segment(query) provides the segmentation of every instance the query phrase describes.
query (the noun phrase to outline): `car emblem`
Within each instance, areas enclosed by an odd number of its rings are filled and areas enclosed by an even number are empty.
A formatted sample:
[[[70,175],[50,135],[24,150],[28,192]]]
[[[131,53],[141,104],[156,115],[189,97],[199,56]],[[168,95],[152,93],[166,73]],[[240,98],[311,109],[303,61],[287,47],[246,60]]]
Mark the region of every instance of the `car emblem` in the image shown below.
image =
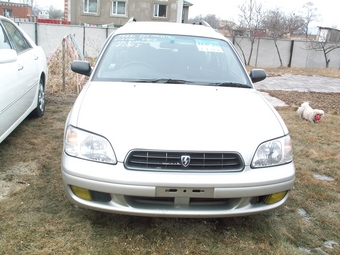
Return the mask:
[[[190,163],[191,159],[190,156],[184,155],[182,156],[181,157],[181,163],[183,167],[188,167]]]

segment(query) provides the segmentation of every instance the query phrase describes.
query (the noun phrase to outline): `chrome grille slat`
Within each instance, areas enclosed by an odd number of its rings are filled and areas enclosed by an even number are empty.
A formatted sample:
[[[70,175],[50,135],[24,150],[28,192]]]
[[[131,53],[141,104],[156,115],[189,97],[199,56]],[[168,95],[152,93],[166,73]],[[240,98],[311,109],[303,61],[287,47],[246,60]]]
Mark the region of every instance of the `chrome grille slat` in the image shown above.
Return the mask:
[[[237,152],[211,152],[207,153],[199,152],[163,151],[142,150],[131,150],[127,156],[125,162],[125,168],[135,170],[160,171],[182,171],[203,172],[201,171],[210,172],[229,172],[242,171],[244,167],[244,163],[242,157]],[[184,167],[181,162],[181,156],[190,156],[191,161],[188,167]]]

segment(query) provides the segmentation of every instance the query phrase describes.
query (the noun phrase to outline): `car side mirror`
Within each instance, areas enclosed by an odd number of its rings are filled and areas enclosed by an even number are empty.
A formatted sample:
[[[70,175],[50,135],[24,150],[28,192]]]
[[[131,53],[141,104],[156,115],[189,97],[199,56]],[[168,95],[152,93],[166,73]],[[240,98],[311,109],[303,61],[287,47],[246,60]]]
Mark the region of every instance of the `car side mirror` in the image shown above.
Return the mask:
[[[71,63],[71,69],[73,72],[88,76],[90,76],[92,72],[92,69],[89,62],[87,61],[82,61],[76,60]]]
[[[1,57],[0,60],[0,64],[5,63],[11,63],[16,61],[17,59],[17,52],[15,50],[11,49],[0,49],[0,53]]]
[[[264,80],[266,77],[266,72],[262,69],[255,69],[251,70],[251,71],[249,75],[253,83],[254,83]]]

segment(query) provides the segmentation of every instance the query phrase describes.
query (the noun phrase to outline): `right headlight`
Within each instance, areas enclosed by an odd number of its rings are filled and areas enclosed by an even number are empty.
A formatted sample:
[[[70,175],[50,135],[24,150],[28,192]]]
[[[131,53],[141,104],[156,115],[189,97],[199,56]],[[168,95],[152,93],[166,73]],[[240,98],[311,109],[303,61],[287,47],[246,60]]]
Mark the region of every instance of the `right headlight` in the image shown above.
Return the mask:
[[[111,145],[108,140],[101,136],[82,130],[76,128],[72,126],[68,126],[66,131],[64,145],[64,149],[67,154],[74,157],[103,163],[116,164],[117,160]]]
[[[255,168],[275,166],[285,164],[291,162],[293,159],[292,146],[290,136],[286,135],[284,137],[265,142],[260,145],[256,151],[254,157],[252,161],[251,167]]]

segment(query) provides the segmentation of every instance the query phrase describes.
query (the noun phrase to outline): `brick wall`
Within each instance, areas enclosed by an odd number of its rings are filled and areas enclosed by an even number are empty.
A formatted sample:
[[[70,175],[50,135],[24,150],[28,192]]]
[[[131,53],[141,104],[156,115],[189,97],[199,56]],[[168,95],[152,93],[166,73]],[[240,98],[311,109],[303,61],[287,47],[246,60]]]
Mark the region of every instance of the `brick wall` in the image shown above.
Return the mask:
[[[7,3],[0,2],[0,15],[4,15],[5,14],[5,10],[12,10],[8,13],[11,13],[11,17],[26,19],[28,18],[28,16],[32,15],[32,7],[26,4]]]

